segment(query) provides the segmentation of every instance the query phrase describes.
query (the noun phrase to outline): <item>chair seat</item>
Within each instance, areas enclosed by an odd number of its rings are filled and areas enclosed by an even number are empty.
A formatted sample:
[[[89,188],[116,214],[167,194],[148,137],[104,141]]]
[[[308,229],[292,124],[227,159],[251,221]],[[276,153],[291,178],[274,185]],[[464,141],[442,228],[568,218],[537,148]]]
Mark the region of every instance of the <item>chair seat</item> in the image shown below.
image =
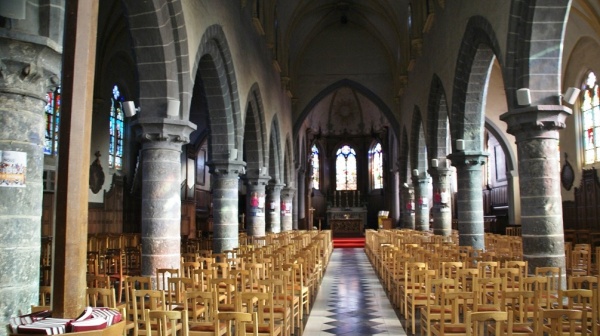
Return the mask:
[[[465,325],[451,324],[445,324],[444,327],[443,333],[446,334],[465,334],[466,332],[466,327]],[[435,323],[433,328],[439,330],[441,325],[440,323]]]
[[[190,324],[189,331],[204,332],[213,332],[215,331],[215,327],[214,323],[198,324],[193,323],[195,324]],[[224,322],[219,321],[219,330],[226,330],[228,325]]]

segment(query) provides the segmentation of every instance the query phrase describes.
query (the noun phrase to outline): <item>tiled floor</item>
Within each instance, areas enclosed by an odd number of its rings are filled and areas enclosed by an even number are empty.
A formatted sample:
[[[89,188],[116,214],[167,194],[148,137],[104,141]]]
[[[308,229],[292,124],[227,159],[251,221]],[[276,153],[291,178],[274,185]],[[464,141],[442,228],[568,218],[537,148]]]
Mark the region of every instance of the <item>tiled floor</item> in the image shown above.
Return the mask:
[[[304,336],[323,336],[340,335],[349,336],[388,335],[406,335],[406,334],[377,277],[362,248],[339,248],[334,250],[323,280],[303,333]]]

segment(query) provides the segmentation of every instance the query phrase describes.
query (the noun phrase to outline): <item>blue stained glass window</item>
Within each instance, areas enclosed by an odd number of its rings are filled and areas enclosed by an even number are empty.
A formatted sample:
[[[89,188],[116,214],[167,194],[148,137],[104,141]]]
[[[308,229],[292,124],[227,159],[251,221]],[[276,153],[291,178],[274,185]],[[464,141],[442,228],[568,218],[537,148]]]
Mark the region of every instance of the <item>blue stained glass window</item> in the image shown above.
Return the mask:
[[[319,175],[320,171],[319,160],[319,151],[314,143],[311,149],[311,157],[310,159],[312,172],[311,170],[312,187],[315,189],[319,189]]]
[[[591,164],[600,161],[600,96],[600,92],[595,74],[590,71],[586,79],[582,89],[581,109],[583,125],[583,140],[584,160],[585,164]]]
[[[345,145],[336,151],[336,190],[357,190],[357,169],[356,152],[349,145]]]
[[[60,90],[60,86],[54,90],[47,93],[46,96],[46,104],[45,108],[46,124],[45,132],[44,153],[46,155],[56,155],[58,151],[59,122],[60,118],[60,101],[61,97]]]
[[[123,105],[124,97],[122,96],[118,86],[114,85],[112,93],[111,102],[109,133],[109,167],[117,169],[121,169],[123,160],[123,138],[124,120]]]
[[[370,150],[371,158],[372,187],[374,189],[383,189],[383,158],[382,147],[380,143],[378,143]]]

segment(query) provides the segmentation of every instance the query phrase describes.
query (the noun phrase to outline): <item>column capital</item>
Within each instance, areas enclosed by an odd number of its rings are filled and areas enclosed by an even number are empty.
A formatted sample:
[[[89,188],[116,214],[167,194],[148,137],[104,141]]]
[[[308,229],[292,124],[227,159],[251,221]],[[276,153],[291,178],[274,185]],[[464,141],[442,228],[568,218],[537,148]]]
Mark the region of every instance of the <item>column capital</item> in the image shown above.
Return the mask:
[[[244,175],[244,181],[246,185],[252,185],[256,186],[260,185],[262,186],[266,186],[270,180],[270,176],[250,176],[246,175],[245,177]]]
[[[429,167],[428,169],[428,173],[433,177],[452,174],[452,169],[445,167]]]
[[[425,174],[419,174],[419,176],[411,176],[413,185],[414,186],[418,184],[425,184],[429,182],[431,178],[430,177],[429,175],[424,173]]]
[[[241,161],[221,160],[214,160],[206,163],[209,167],[209,171],[212,175],[225,178],[229,177],[231,178],[238,177],[242,172],[245,166],[245,162]]]
[[[278,182],[272,183],[270,182],[266,187],[268,191],[273,192],[273,191],[277,192],[281,192],[281,191],[286,185],[282,183],[276,183]]]
[[[489,154],[482,152],[472,152],[461,151],[457,152],[453,152],[446,157],[451,160],[452,165],[458,168],[459,167],[473,168],[482,166],[486,163],[486,159]]]
[[[292,198],[294,195],[296,190],[295,188],[290,186],[287,186],[282,188],[281,195],[282,198]]]
[[[149,118],[140,117],[139,119],[134,121],[132,125],[136,130],[138,140],[143,143],[145,148],[155,147],[160,148],[172,147],[172,148],[180,150],[182,145],[189,143],[189,135],[197,128],[194,124],[188,121],[168,118],[148,117]]]
[[[566,118],[572,114],[572,109],[561,105],[540,105],[514,109],[501,115],[500,119],[508,124],[507,132],[516,136],[518,140],[522,138],[527,138],[548,137],[558,139],[557,131],[566,127]]]

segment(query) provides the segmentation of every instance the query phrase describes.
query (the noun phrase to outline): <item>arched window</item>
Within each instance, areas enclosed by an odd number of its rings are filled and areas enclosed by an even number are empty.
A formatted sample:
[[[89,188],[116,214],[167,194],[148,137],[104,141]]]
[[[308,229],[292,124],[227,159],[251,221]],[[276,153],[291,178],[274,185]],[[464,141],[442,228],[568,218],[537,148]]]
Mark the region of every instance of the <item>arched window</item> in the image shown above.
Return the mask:
[[[585,164],[591,164],[600,161],[600,118],[599,89],[596,76],[593,72],[590,72],[587,77],[583,85],[582,94],[581,109],[583,121],[583,138],[584,160]]]
[[[110,117],[109,132],[110,136],[109,143],[109,168],[122,169],[123,153],[123,143],[124,117],[122,104],[125,98],[122,96],[118,86],[114,85],[111,98]]]
[[[316,145],[313,144],[311,151],[310,164],[311,162],[311,175],[312,187],[315,189],[319,189],[319,175],[320,171],[319,158],[319,151]]]
[[[372,189],[383,189],[383,156],[381,143],[377,143],[371,148],[370,152],[371,176],[372,184],[371,182]]]
[[[345,145],[336,151],[336,190],[357,190],[357,169],[356,152],[349,145]]]
[[[46,104],[45,108],[46,124],[45,134],[44,153],[46,155],[56,155],[58,151],[59,117],[60,119],[60,101],[61,97],[60,90],[60,86],[53,91],[49,91],[46,95]]]

